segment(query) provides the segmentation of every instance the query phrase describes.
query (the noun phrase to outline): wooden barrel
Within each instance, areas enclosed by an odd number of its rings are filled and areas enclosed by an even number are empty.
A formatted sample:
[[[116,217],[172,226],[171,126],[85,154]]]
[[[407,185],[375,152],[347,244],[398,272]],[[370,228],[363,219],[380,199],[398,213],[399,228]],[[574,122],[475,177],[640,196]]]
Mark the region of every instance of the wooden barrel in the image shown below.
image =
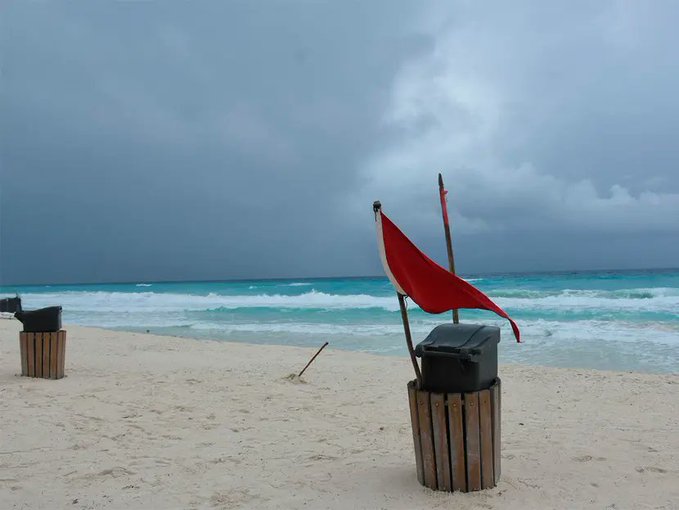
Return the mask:
[[[20,350],[21,356],[22,376],[35,377],[50,379],[59,379],[64,377],[65,356],[66,342],[66,331],[62,330],[56,332],[20,332]]]
[[[470,492],[494,487],[500,478],[501,422],[500,378],[488,389],[470,393],[434,393],[417,389],[415,380],[408,384],[409,400],[418,480],[421,484],[434,490]]]

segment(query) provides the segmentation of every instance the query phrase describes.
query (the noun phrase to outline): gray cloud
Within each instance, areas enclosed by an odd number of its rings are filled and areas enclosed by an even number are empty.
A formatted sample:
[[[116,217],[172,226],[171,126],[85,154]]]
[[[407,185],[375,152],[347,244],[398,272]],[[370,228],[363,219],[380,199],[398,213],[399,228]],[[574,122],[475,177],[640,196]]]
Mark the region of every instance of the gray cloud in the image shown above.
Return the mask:
[[[328,2],[216,3],[14,3],[2,18],[2,56],[0,218],[0,282],[85,281],[379,274],[369,205],[376,197],[409,234],[437,257],[444,258],[435,185],[436,172],[443,170],[449,184],[458,255],[467,271],[676,265],[679,203],[677,128],[679,69],[674,55],[676,8],[671,2],[645,5],[614,3],[547,5],[535,2],[489,6],[472,3],[332,3]]]
[[[556,251],[541,254],[551,262],[541,262],[536,250],[566,237],[577,244],[562,246],[575,267],[611,265],[643,266],[649,263],[645,248],[638,244],[640,238],[651,245],[679,234],[679,183],[676,172],[679,148],[674,142],[679,104],[673,91],[679,84],[673,45],[673,22],[679,13],[673,5],[655,7],[614,3],[590,5],[544,6],[514,4],[487,9],[483,4],[460,4],[455,16],[435,16],[428,29],[435,41],[433,52],[406,64],[396,78],[383,122],[396,132],[393,143],[378,151],[362,167],[359,183],[364,190],[354,207],[379,193],[394,204],[428,204],[406,220],[425,239],[433,234],[438,216],[429,169],[444,169],[451,188],[451,204],[458,233],[486,240],[488,248],[507,253],[507,247],[491,241],[499,230],[511,232],[522,248],[497,264],[515,268],[567,266]],[[657,263],[675,266],[679,249],[675,241],[663,257],[650,257]],[[626,240],[624,252],[615,251],[613,239]]]

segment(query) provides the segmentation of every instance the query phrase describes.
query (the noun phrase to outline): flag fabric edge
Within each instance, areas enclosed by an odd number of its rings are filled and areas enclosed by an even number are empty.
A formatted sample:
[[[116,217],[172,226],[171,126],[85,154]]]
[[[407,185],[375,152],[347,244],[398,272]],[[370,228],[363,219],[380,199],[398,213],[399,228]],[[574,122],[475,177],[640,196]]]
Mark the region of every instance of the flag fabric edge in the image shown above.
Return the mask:
[[[520,331],[517,324],[508,314],[481,291],[463,279],[455,275],[431,259],[423,252],[393,223],[388,216],[384,215],[390,229],[403,238],[403,242],[407,243],[406,247],[414,252],[420,266],[424,265],[448,281],[451,287],[461,295],[456,298],[455,306],[450,305],[450,298],[444,308],[424,305],[403,288],[414,285],[412,281],[400,283],[389,263],[389,257],[382,218],[383,214],[380,208],[375,208],[375,218],[377,230],[378,249],[384,270],[388,278],[399,294],[410,297],[415,302],[427,313],[442,313],[456,308],[477,309],[485,309],[493,312],[509,321],[517,342],[521,342],[520,337]]]

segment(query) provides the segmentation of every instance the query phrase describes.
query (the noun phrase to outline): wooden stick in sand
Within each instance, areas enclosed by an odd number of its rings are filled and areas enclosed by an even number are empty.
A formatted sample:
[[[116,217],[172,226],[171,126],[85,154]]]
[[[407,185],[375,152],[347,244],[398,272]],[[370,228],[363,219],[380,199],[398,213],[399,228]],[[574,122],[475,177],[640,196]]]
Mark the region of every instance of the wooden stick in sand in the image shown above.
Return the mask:
[[[447,208],[447,201],[446,196],[447,192],[444,187],[443,178],[440,172],[438,176],[439,191],[444,228],[449,264],[450,273],[456,274],[454,256]],[[457,309],[453,309],[453,321],[455,324],[459,323],[459,314]]]
[[[310,360],[307,364],[298,375],[298,377],[301,377],[304,372],[315,359],[320,353],[328,344],[327,340],[319,349]]]

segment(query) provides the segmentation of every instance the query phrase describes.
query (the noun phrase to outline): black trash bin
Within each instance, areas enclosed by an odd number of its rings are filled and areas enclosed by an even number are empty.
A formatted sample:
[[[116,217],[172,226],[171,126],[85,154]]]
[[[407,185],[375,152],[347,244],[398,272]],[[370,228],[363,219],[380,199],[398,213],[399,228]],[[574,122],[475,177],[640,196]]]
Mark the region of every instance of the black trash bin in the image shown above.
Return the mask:
[[[500,328],[475,324],[450,324],[438,325],[425,339],[416,346],[415,354],[422,359],[422,381],[423,389],[431,392],[452,393],[474,392],[491,387],[497,376],[498,361],[497,356],[498,344],[500,340]]]
[[[62,306],[53,306],[40,309],[27,311],[20,311],[14,314],[16,318],[23,323],[23,332],[53,332],[61,330],[61,318]]]
[[[11,313],[15,313],[22,310],[21,303],[21,298],[18,296],[11,298],[6,298],[0,299],[0,312]]]

